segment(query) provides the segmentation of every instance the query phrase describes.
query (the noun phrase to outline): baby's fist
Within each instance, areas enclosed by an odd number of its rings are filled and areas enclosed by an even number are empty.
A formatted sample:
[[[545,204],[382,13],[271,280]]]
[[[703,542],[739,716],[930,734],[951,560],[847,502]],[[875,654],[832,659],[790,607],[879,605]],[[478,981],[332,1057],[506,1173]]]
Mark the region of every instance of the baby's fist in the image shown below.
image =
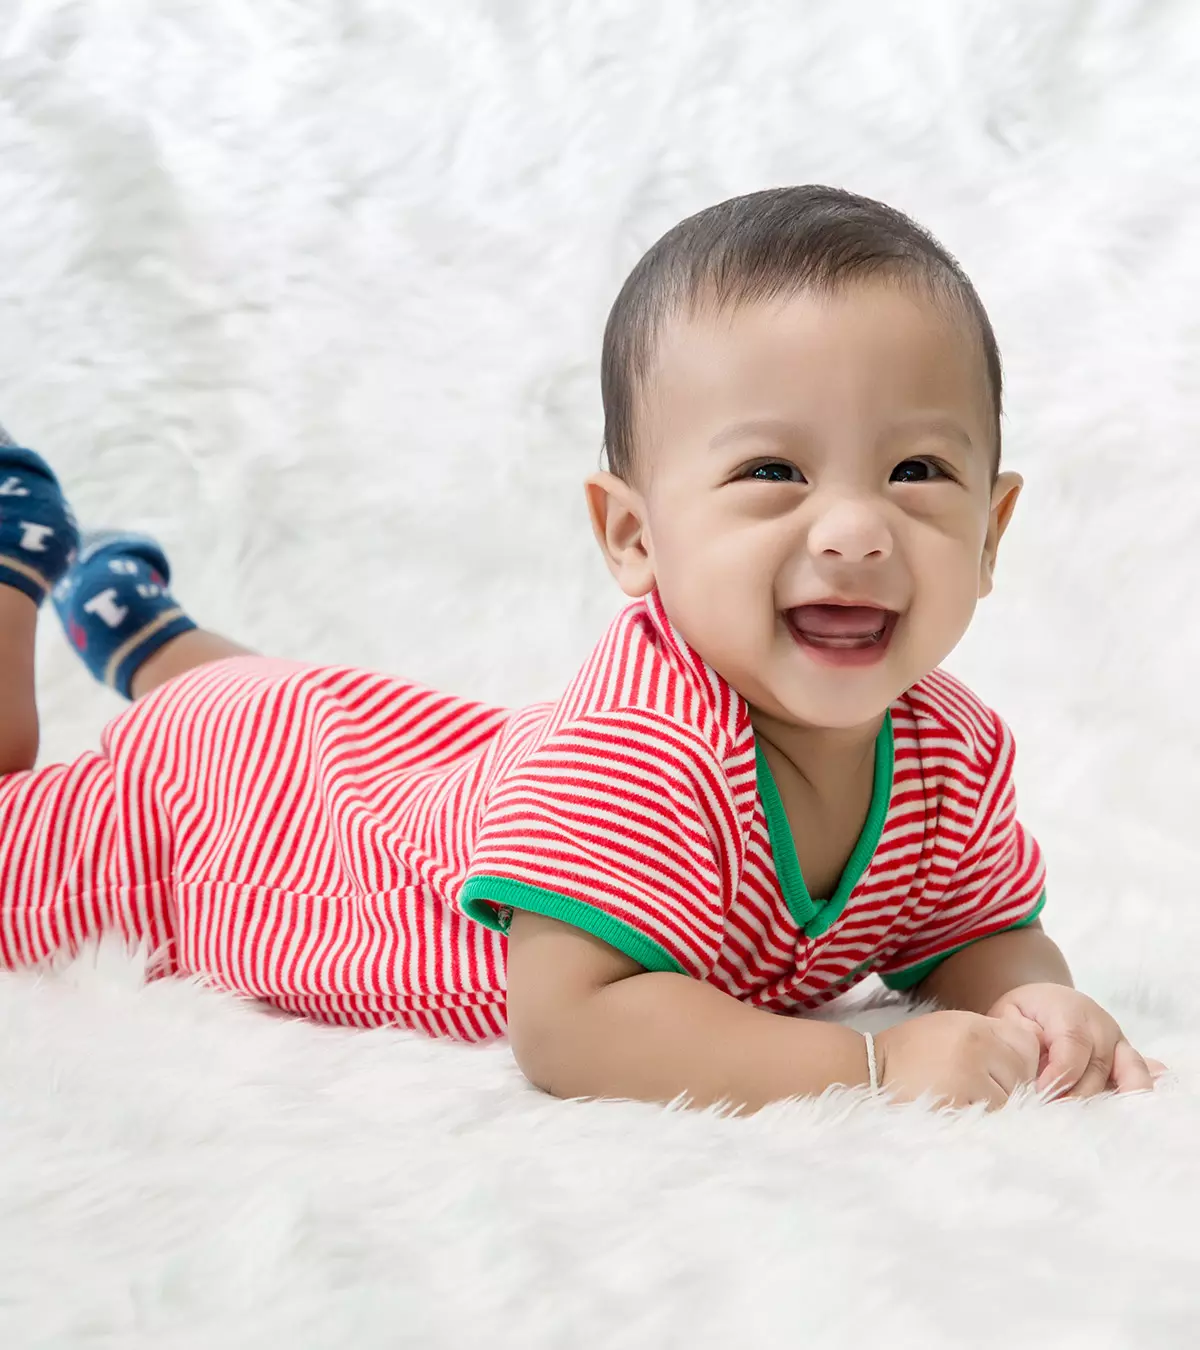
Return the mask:
[[[881,1069],[881,1085],[897,1100],[913,1100],[926,1094],[941,1105],[961,1107],[983,1102],[991,1109],[1002,1106],[1017,1088],[1033,1081],[1039,1060],[1039,1029],[1014,1010],[997,1019],[963,1011],[943,1011],[926,1014],[889,1028],[876,1037]]]
[[[1043,1048],[1043,1064],[1037,1080],[1038,1089],[1053,1089],[1054,1096],[1091,1097],[1113,1086],[1120,1092],[1151,1090],[1155,1082],[1151,1068],[1125,1037],[1116,1020],[1091,998],[1069,987],[1046,983],[1025,985],[1002,996],[988,1014],[997,1017],[1016,1011],[1039,1027]]]

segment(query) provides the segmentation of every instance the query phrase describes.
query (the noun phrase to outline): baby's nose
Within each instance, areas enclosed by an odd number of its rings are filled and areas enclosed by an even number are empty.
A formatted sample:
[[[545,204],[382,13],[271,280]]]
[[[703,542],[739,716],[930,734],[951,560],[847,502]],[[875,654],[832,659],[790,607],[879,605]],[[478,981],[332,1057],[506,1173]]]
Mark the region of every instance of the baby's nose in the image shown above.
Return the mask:
[[[892,536],[882,511],[868,501],[858,497],[840,496],[819,506],[817,515],[809,530],[808,542],[811,553],[839,558],[851,562],[871,560],[880,561],[890,556],[892,549]]]

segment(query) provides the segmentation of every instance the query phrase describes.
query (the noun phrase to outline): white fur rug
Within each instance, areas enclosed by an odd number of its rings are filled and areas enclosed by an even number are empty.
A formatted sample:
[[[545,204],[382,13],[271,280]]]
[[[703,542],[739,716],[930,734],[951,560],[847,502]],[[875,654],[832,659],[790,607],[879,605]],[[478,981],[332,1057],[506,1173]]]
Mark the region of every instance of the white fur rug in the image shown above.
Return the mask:
[[[769,1346],[1195,1346],[1200,1305],[1200,996],[1197,992],[1200,625],[1192,613],[1200,563],[1200,249],[1200,9],[1186,0],[938,3],[490,0],[8,0],[0,9],[0,420],[53,458],[85,519],[157,530],[174,556],[180,595],[204,621],[274,653],[382,666],[476,696],[523,702],[557,692],[619,604],[588,535],[579,485],[599,447],[598,343],[605,310],[627,268],[662,229],[700,205],[772,182],[829,180],[894,201],[933,227],[962,258],[992,309],[1009,374],[1008,458],[1029,480],[996,595],[953,663],[1017,728],[1025,815],[1044,841],[1053,873],[1048,921],[1079,976],[1177,1076],[1154,1097],[954,1118],[833,1099],[733,1121],[633,1106],[556,1104],[526,1088],[501,1046],[473,1051],[392,1035],[344,1034],[284,1021],[183,984],[140,987],[136,961],[108,950],[56,977],[0,976],[0,1344],[6,1347]],[[47,623],[41,657],[47,758],[91,744],[116,702],[88,683]]]

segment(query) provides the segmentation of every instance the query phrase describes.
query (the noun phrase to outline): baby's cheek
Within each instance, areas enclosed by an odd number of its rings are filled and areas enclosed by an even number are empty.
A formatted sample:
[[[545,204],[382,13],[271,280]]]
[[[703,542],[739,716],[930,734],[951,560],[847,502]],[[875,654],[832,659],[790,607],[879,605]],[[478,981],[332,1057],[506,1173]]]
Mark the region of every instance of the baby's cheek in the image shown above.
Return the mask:
[[[979,601],[979,573],[974,561],[961,555],[945,561],[944,565],[930,576],[927,598],[933,602],[934,618],[942,640],[955,645],[971,622]]]

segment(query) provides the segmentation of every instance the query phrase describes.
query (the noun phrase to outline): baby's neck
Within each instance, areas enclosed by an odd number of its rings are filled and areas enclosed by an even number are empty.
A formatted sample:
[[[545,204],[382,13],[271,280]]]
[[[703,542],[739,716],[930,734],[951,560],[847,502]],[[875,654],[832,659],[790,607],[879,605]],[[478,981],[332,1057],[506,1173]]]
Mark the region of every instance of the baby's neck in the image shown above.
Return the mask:
[[[876,743],[885,714],[865,725],[851,728],[829,728],[800,726],[783,722],[766,714],[752,711],[751,719],[757,737],[776,768],[780,760],[820,799],[838,798],[850,783],[856,782],[867,764],[873,763]]]
[[[821,901],[833,895],[865,827],[874,790],[876,745],[880,723],[851,729],[797,727],[752,715],[760,750],[765,755],[787,821],[800,871],[810,896]]]

